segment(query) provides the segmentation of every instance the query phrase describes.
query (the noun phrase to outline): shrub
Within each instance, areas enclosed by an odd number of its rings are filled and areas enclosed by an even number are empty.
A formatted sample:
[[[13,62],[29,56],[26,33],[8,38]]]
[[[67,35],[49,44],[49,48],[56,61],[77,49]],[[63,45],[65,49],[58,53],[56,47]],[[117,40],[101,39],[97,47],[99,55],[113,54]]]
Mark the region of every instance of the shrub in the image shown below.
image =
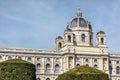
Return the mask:
[[[97,69],[91,67],[85,66],[78,66],[80,67],[76,67],[60,75],[59,75],[57,80],[109,80],[108,76],[109,75]]]
[[[36,80],[35,69],[35,65],[23,60],[17,59],[11,59],[13,60],[8,60],[0,63],[0,80]]]

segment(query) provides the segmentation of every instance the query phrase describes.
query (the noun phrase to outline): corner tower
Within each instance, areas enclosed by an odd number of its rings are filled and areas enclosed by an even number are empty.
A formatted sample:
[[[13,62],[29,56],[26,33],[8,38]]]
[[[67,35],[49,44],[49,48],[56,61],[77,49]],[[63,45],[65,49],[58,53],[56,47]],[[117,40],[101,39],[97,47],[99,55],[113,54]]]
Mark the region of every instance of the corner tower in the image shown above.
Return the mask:
[[[104,31],[99,31],[96,35],[96,43],[97,45],[95,46],[100,47],[106,47],[106,35]]]
[[[56,50],[60,50],[63,46],[63,38],[60,36],[58,36],[55,41],[56,46]]]

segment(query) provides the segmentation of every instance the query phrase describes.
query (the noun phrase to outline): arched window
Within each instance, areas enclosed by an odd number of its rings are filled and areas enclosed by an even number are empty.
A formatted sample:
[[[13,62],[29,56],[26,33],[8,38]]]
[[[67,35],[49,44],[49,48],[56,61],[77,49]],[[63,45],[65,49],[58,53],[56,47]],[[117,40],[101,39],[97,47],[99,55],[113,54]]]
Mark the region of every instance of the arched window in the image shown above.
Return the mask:
[[[72,36],[68,35],[68,42],[71,42],[71,37]]]
[[[101,38],[101,44],[104,44],[104,38]]]
[[[56,58],[55,60],[56,62],[60,61],[60,58]]]
[[[109,64],[111,64],[111,61],[109,61]]]
[[[42,59],[43,58],[37,57],[37,61],[41,61]]]
[[[60,70],[60,68],[59,64],[56,64],[55,67],[55,71],[57,74]]]
[[[82,34],[81,37],[81,41],[84,42],[85,42],[85,34]]]
[[[97,61],[97,59],[94,59],[95,64]]]
[[[119,61],[116,61],[116,64],[119,64]]]
[[[8,59],[12,59],[12,57],[10,56],[8,56]]]
[[[50,58],[47,58],[46,61],[50,61]]]
[[[109,66],[110,74],[112,74],[112,66],[111,65]]]
[[[18,56],[18,59],[22,59],[22,57],[20,56]]]
[[[42,80],[39,78],[37,78],[37,80]]]
[[[61,42],[59,42],[58,47],[61,48],[62,46]]]
[[[46,64],[46,72],[50,73],[51,66],[49,65],[51,64]]]
[[[39,62],[36,67],[37,72],[40,72],[41,64]]]
[[[76,64],[76,66],[80,66],[80,64]]]
[[[116,68],[116,74],[120,74],[120,67],[118,65]]]
[[[89,60],[87,59],[84,60],[87,62],[89,62]]]
[[[94,66],[96,69],[98,67],[96,63]]]
[[[31,57],[28,57],[27,60],[30,61],[31,61]]]
[[[86,66],[89,66],[89,64],[86,64]]]
[[[50,80],[50,78],[45,79],[48,80]]]

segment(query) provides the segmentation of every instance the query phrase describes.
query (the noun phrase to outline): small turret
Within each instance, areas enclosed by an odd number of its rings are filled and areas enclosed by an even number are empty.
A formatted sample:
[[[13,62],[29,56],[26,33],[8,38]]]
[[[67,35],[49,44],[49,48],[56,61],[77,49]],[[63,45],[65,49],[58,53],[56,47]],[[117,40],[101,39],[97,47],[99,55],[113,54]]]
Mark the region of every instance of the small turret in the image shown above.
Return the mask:
[[[58,36],[55,41],[56,45],[56,49],[59,50],[63,47],[63,38],[60,36]]]
[[[102,47],[106,47],[106,35],[104,31],[99,31],[96,35],[96,43],[97,45],[95,46]]]
[[[82,12],[81,14],[80,9],[78,9],[76,15],[77,13],[77,17],[82,17]]]

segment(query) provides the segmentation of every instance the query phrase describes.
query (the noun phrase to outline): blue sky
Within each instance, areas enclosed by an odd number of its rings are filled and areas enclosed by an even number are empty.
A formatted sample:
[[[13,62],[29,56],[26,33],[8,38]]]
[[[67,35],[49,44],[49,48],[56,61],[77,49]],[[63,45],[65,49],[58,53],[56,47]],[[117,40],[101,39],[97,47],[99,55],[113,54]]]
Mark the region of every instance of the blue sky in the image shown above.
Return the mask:
[[[107,38],[107,45],[109,49],[110,52],[120,52],[120,39],[119,35],[120,29],[120,0],[0,0],[0,47],[8,47],[27,48],[32,48],[49,49],[53,49],[55,48],[55,44],[54,44],[56,36],[61,35],[63,36],[63,33],[66,27],[67,23],[71,21],[75,16],[76,18],[76,12],[79,7],[82,12],[83,14],[83,17],[87,20],[91,22],[94,34],[94,43],[95,41],[96,33],[100,30],[102,30],[106,32]]]

